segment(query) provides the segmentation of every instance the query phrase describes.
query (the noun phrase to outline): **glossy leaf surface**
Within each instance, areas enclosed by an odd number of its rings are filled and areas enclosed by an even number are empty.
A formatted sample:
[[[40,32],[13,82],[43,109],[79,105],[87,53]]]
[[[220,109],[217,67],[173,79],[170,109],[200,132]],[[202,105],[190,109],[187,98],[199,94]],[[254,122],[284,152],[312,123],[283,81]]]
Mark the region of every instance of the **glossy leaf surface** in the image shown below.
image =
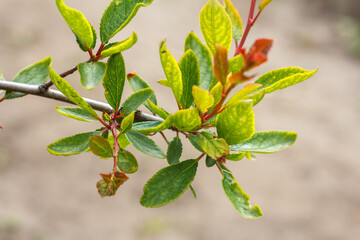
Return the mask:
[[[133,112],[124,118],[121,123],[121,134],[123,134],[129,132],[132,128],[134,120],[135,111],[133,111]]]
[[[114,110],[118,110],[120,103],[123,91],[125,80],[125,66],[124,59],[120,53],[111,56],[108,61],[105,73],[103,79],[103,85],[105,92],[105,96],[107,100],[110,105]]]
[[[224,47],[229,51],[231,45],[232,39],[232,26],[231,21],[229,16],[225,10],[220,3],[216,0],[209,0],[207,4],[203,8],[200,13],[200,24],[201,30],[205,40],[213,55],[215,54],[216,43]]]
[[[191,159],[182,162],[162,169],[153,176],[146,184],[144,188],[144,193],[141,198],[140,201],[141,204],[146,207],[160,207],[164,205],[168,204],[174,201],[180,197],[189,187],[195,176],[197,170],[198,164],[197,160]]]
[[[139,132],[133,131],[131,131],[125,134],[130,143],[138,150],[143,153],[153,157],[162,159],[166,158],[166,156],[163,152],[154,142],[154,141],[149,138],[144,134]]]
[[[105,72],[106,68],[106,64],[101,62],[93,62],[87,63],[79,63],[78,68],[80,76],[80,80],[81,84],[85,89],[90,90],[95,88],[100,82]]]
[[[297,134],[293,132],[271,131],[264,131],[262,132],[258,132],[253,135],[252,138],[244,142],[234,145],[230,145],[230,149],[233,151],[239,151],[261,153],[271,153],[280,151],[285,149],[291,146],[296,142]]]
[[[242,20],[237,10],[234,6],[231,0],[224,0],[225,9],[229,16],[231,20],[232,26],[232,35],[235,40],[238,41],[240,40],[243,33],[243,25]]]
[[[83,133],[68,137],[58,140],[54,142],[47,147],[47,149],[51,154],[56,155],[67,156],[72,155],[79,154],[86,151],[89,147],[89,138],[95,136],[99,135],[99,132],[90,132],[86,133]]]
[[[153,90],[149,88],[148,88],[137,91],[130,96],[129,96],[122,105],[121,114],[123,114],[123,116],[127,116],[128,115],[132,112],[137,110],[141,105],[153,95]]]
[[[134,31],[131,36],[128,38],[120,42],[114,44],[110,47],[105,49],[101,52],[101,55],[104,57],[111,56],[111,55],[119,53],[129,49],[137,42],[138,38],[136,33]]]
[[[136,14],[140,7],[146,7],[150,5],[154,0],[112,0],[110,4],[105,11],[102,17],[100,25],[100,37],[102,43],[107,43],[112,37],[126,26]]]
[[[193,32],[191,32],[187,37],[185,41],[185,51],[186,51],[190,49],[194,52],[198,60],[200,72],[200,82],[199,86],[205,90],[209,90],[209,87],[213,77],[213,67],[212,58],[211,54],[209,50]]]
[[[143,79],[138,75],[135,73],[129,73],[131,74],[127,74],[127,78],[128,82],[130,85],[133,91],[136,92],[146,88],[151,88],[149,84]],[[154,93],[149,99],[150,101],[156,105],[157,103],[156,97]]]
[[[206,113],[211,106],[213,106],[214,102],[214,98],[209,92],[205,90],[200,88],[201,87],[194,86],[192,90],[192,92],[194,99],[195,104],[199,110],[202,114]]]
[[[181,102],[183,90],[182,75],[181,71],[176,60],[172,55],[168,49],[166,45],[166,41],[165,40],[160,43],[160,50],[159,48],[161,62],[163,69],[167,79],[169,85],[173,92],[176,99],[179,103]]]
[[[113,155],[113,151],[111,146],[107,139],[101,136],[92,136],[94,137],[90,137],[89,145],[91,152],[98,156],[102,158],[111,158]]]
[[[72,107],[62,107],[56,106],[55,109],[57,112],[67,117],[75,119],[80,121],[91,122],[97,122],[98,120],[93,117],[93,116],[83,109],[82,108]]]
[[[201,125],[201,119],[199,115],[199,110],[196,108],[190,108],[192,109],[181,110],[177,111],[174,115],[174,123],[175,127],[179,129],[180,131],[191,132],[197,130]]]
[[[270,93],[274,91],[282,89],[298,83],[303,81],[309,78],[314,75],[317,71],[317,70],[312,71],[310,70],[306,70],[296,67],[287,67],[289,68],[285,68],[271,71],[261,76],[255,83],[263,84],[262,88],[264,88],[266,92],[266,93]]]
[[[255,204],[252,208],[249,201],[250,197],[243,191],[238,183],[234,177],[229,171],[225,170],[222,171],[223,175],[222,183],[225,193],[232,204],[239,213],[245,218],[251,219],[255,219],[260,217],[264,215],[263,214],[259,206]]]
[[[45,83],[49,76],[49,68],[52,61],[53,60],[49,57],[46,58],[25,68],[16,74],[12,81],[14,82],[27,84],[32,85],[39,85]],[[25,96],[26,94],[21,93],[17,93],[9,91],[6,91],[5,98],[8,99],[12,99]]]
[[[117,165],[122,172],[131,174],[136,172],[138,169],[138,163],[134,155],[131,153],[123,149],[121,151],[120,149],[118,156]]]
[[[254,134],[255,130],[255,119],[252,107],[252,101],[247,100],[235,103],[229,106],[217,116],[216,123],[216,127],[219,138],[224,138],[229,145],[236,144],[248,140]]]
[[[179,160],[182,154],[183,148],[182,142],[181,141],[179,137],[175,137],[172,141],[169,142],[167,153],[167,160],[169,164],[169,165],[173,165],[179,163]]]
[[[93,47],[94,37],[92,27],[91,25],[85,17],[80,11],[73,9],[65,5],[65,3],[61,0],[56,0],[56,4],[61,14],[68,25],[72,31],[75,35],[77,37],[90,49],[92,45]]]
[[[262,86],[261,84],[255,84],[251,83],[244,86],[244,88],[239,91],[233,96],[230,99],[226,104],[226,106],[228,106],[242,100],[246,99],[247,96],[254,91]]]
[[[74,103],[86,111],[90,114],[95,117],[98,117],[96,113],[92,107],[73,89],[69,83],[58,75],[54,70],[50,69],[49,74],[50,72],[50,77],[55,86],[67,97]]]
[[[223,139],[216,139],[214,138],[214,134],[210,132],[202,132],[196,135],[201,147],[206,153],[208,156],[214,159],[217,159],[229,153],[229,147],[225,140]]]
[[[197,58],[195,54],[192,50],[187,50],[179,62],[179,67],[181,71],[182,75],[182,80],[183,90],[182,97],[180,102],[180,106],[184,109],[187,109],[191,107],[194,101],[192,93],[192,87],[194,86],[198,86],[200,83],[200,73],[199,64]]]

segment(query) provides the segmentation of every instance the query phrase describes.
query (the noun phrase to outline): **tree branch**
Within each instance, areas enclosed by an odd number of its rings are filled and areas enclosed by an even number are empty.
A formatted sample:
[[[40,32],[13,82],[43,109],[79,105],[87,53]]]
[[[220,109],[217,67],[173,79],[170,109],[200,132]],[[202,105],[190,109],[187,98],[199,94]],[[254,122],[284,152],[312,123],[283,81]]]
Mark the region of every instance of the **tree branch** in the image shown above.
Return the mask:
[[[5,81],[0,81],[0,89],[8,91],[18,92],[47,98],[68,103],[75,104],[60,92],[56,90],[49,89],[45,92],[41,91],[38,85],[32,85],[20,83]],[[113,109],[109,104],[90,99],[84,98],[85,101],[94,109],[98,111],[105,112],[109,113],[109,114],[113,113]],[[141,121],[158,121],[163,122],[161,121],[165,121],[161,118],[144,113],[138,110],[135,115],[136,120]]]

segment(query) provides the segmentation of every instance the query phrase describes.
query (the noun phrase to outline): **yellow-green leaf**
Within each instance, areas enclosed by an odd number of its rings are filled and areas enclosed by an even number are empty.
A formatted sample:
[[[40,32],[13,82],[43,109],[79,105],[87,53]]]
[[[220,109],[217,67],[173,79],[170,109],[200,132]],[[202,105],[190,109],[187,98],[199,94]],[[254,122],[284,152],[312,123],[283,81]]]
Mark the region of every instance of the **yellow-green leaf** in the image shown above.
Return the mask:
[[[190,132],[192,132],[198,130],[201,125],[201,119],[199,115],[199,110],[196,108],[190,108],[192,109],[181,110],[177,111],[174,115],[174,123],[175,127],[181,131]]]
[[[252,107],[252,101],[248,100],[244,100],[233,104],[229,106],[219,114],[217,115],[216,124],[217,133],[219,138],[224,138],[229,145],[236,144],[247,140],[252,137],[255,131],[255,119]]]
[[[82,63],[78,64],[78,68],[80,76],[80,80],[81,84],[85,89],[90,90],[95,88],[100,82],[104,75],[106,68],[106,64],[102,62],[84,62],[86,63]]]
[[[134,120],[135,112],[134,110],[133,112],[124,118],[121,123],[121,134],[124,134],[128,132],[132,129],[133,124]]]
[[[91,152],[98,156],[102,158],[110,158],[113,156],[113,152],[110,144],[108,140],[101,136],[92,136],[94,137],[90,137],[89,144],[89,145]]]
[[[240,15],[237,10],[234,6],[231,0],[224,0],[225,9],[227,13],[228,13],[231,20],[232,26],[232,34],[233,38],[237,41],[240,40],[243,33],[243,24]]]
[[[75,119],[80,121],[91,122],[96,122],[99,121],[92,116],[94,115],[92,115],[85,110],[81,108],[73,107],[62,107],[56,106],[55,109],[57,112],[67,117]]]
[[[114,54],[122,52],[129,49],[130,48],[137,42],[138,38],[136,33],[134,31],[131,36],[128,38],[120,42],[113,44],[108,48],[104,48],[104,49],[101,53],[102,56],[105,57],[110,56]]]
[[[68,25],[74,34],[89,48],[93,45],[94,39],[94,37],[91,25],[84,15],[79,11],[66,6],[63,0],[56,0],[56,4],[61,14]]]
[[[215,51],[216,43],[224,47],[229,51],[231,45],[232,39],[232,28],[231,21],[229,16],[221,4],[216,0],[209,0],[207,4],[203,7],[200,13],[200,25],[202,33],[207,45],[214,56]]]
[[[264,215],[263,214],[259,206],[255,204],[252,208],[249,202],[250,198],[247,193],[243,191],[238,183],[234,177],[230,172],[226,170],[222,170],[223,176],[222,183],[225,193],[232,204],[235,208],[244,218],[251,219],[255,219],[260,217]]]
[[[206,113],[211,106],[213,106],[214,102],[214,97],[207,91],[197,86],[193,86],[192,91],[192,92],[194,99],[195,104],[199,110],[202,114]]]
[[[166,45],[166,40],[165,40],[160,43],[160,50],[159,48],[161,62],[163,69],[170,87],[172,90],[177,101],[178,102],[182,101],[181,100],[183,91],[182,74],[180,69],[175,58],[172,55],[168,49]]]
[[[247,96],[254,91],[262,86],[261,84],[255,84],[251,83],[244,86],[244,88],[239,91],[234,95],[230,98],[230,99],[226,104],[226,106],[228,106],[241,100],[247,99],[246,98]]]
[[[131,174],[136,172],[138,169],[138,163],[134,155],[131,153],[123,149],[122,148],[119,152],[117,161],[117,165],[122,172]]]
[[[259,8],[259,10],[262,11],[266,6],[272,2],[272,0],[264,0],[260,3]]]
[[[160,117],[164,119],[168,119],[167,118],[169,115],[169,113],[168,113],[163,109],[159,107],[152,102],[148,100],[147,102],[152,111],[153,112],[159,116]]]
[[[196,135],[196,136],[202,148],[208,156],[214,159],[217,159],[222,157],[229,153],[229,148],[228,144],[225,140],[221,138],[215,139],[214,137],[214,133],[208,132],[202,132]]]
[[[75,104],[82,108],[93,116],[98,117],[96,113],[92,107],[75,91],[67,81],[62,78],[61,78],[51,67],[49,71],[50,77],[55,86],[67,97]]]

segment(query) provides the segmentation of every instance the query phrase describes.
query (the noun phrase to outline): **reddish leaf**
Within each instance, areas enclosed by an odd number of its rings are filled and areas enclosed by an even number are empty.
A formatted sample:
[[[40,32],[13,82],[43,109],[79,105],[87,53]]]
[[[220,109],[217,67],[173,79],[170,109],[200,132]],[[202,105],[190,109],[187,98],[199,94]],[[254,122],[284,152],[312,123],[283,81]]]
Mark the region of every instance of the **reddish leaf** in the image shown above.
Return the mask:
[[[124,173],[117,171],[118,172],[107,174],[100,174],[102,178],[102,180],[98,181],[97,184],[98,191],[101,196],[102,197],[115,195],[116,192],[119,187],[128,179],[129,179]]]
[[[227,79],[229,65],[227,55],[227,49],[217,44],[216,47],[216,51],[214,57],[214,72],[215,76],[220,83],[224,86],[226,83],[226,77]]]
[[[270,50],[272,46],[273,40],[271,39],[257,39],[250,49],[248,53],[245,53],[245,49],[243,49],[237,50],[237,54],[242,54],[244,57],[246,64],[246,68],[244,69],[248,70],[260,65],[265,62],[267,61],[267,55]]]

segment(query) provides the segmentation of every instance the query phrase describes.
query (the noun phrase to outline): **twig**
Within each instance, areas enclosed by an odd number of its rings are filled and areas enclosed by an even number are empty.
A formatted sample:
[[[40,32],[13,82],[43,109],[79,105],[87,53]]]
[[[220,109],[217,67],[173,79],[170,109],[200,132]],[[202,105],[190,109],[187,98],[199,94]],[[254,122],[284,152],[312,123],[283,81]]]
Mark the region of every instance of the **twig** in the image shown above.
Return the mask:
[[[75,104],[60,92],[56,90],[48,89],[45,93],[40,90],[38,85],[32,85],[20,83],[5,81],[0,81],[0,89],[8,91],[18,92],[47,98],[68,103]],[[113,109],[109,104],[90,99],[84,98],[85,101],[94,109],[98,111],[105,112],[109,114],[113,113]],[[135,119],[139,121],[158,121],[163,122],[161,121],[165,121],[161,118],[144,113],[138,110],[135,114]]]

